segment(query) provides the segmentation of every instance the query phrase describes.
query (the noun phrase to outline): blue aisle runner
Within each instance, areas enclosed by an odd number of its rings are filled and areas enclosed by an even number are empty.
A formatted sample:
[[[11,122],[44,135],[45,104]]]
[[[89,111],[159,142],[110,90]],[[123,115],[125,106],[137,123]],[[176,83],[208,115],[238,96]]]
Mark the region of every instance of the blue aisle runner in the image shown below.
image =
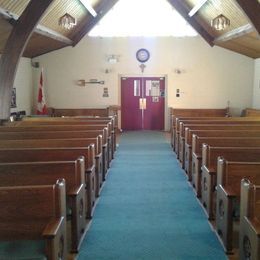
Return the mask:
[[[193,192],[170,147],[162,132],[141,131],[123,133],[121,138],[120,145],[110,171],[94,214],[93,222],[82,245],[78,259],[117,259],[121,260],[128,259],[167,260],[214,259],[218,260],[227,259],[221,246],[215,234],[211,229],[203,211],[195,197]]]

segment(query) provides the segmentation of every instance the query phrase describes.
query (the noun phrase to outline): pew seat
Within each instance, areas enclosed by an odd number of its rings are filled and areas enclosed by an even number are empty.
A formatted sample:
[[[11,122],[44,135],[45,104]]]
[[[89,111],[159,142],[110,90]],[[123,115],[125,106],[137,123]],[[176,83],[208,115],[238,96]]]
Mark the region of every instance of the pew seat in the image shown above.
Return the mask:
[[[42,162],[6,163],[0,163],[0,186],[17,186],[40,185],[54,184],[57,179],[64,179],[66,183],[66,204],[67,216],[70,220],[71,242],[71,252],[78,252],[86,230],[86,211],[85,180],[84,174],[85,172],[85,163],[83,157],[79,157],[76,161],[64,161]]]
[[[216,215],[216,228],[221,240],[227,253],[232,252],[234,246],[233,237],[234,237],[233,226],[234,221],[239,222],[240,216],[240,201],[241,181],[243,178],[247,178],[254,183],[260,184],[260,162],[236,162],[228,161],[223,158],[219,157],[218,160],[217,185]]]
[[[1,259],[15,259],[16,249],[20,250],[19,254],[23,252],[27,255],[20,255],[19,259],[34,259],[32,255],[28,257],[29,254],[36,252],[41,255],[42,259],[54,260],[67,260],[66,232],[65,223],[66,219],[65,200],[65,181],[59,180],[56,184],[52,185],[23,186],[9,187],[0,187],[0,206],[1,210],[0,219],[0,249],[4,250],[0,252]],[[40,241],[40,243],[30,243],[29,240]],[[22,243],[19,247],[20,240]],[[31,245],[28,247],[21,247]]]
[[[231,161],[256,162],[260,162],[260,147],[218,147],[210,146],[206,144],[203,144],[202,151],[202,178],[201,187],[202,185],[201,194],[201,201],[205,209],[209,219],[215,219],[215,203],[216,195],[217,173],[217,158],[220,156],[224,157],[226,160]]]

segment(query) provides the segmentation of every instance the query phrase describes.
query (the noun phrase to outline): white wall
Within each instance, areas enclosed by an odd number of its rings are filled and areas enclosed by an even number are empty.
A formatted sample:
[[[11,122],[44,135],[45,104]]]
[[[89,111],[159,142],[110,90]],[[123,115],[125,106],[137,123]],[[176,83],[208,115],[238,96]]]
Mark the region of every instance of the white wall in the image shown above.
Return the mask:
[[[134,56],[139,48],[147,48],[151,55],[150,59],[146,64],[144,75],[167,75],[167,98],[166,103],[170,106],[178,108],[221,108],[226,107],[229,100],[232,113],[238,116],[243,108],[252,106],[254,67],[254,60],[242,55],[217,47],[212,48],[199,37],[191,38],[109,38],[92,38],[86,37],[74,48],[69,47],[38,57],[33,61],[39,61],[41,66],[45,67],[47,100],[49,106],[60,108],[106,107],[106,106],[120,104],[120,94],[119,75],[141,75],[139,64]],[[89,85],[85,87],[78,87],[75,82],[80,79],[96,79],[105,81],[105,85]],[[108,64],[107,55],[119,55],[119,62],[115,64]],[[103,87],[109,87],[109,98],[102,98]],[[180,89],[181,94],[180,98],[175,97],[176,89]],[[181,74],[175,73],[175,69],[181,69]],[[109,74],[104,73],[106,69],[110,70]]]
[[[32,74],[31,59],[27,58],[21,58],[18,67],[13,87],[16,88],[16,103],[17,107],[15,108],[11,108],[11,112],[15,112],[23,110],[25,110],[27,115],[32,113],[32,97],[33,97],[32,93],[33,89],[32,85],[33,83],[32,78]]]
[[[253,101],[253,108],[260,109],[260,58],[259,58],[255,60],[254,78],[254,84]]]

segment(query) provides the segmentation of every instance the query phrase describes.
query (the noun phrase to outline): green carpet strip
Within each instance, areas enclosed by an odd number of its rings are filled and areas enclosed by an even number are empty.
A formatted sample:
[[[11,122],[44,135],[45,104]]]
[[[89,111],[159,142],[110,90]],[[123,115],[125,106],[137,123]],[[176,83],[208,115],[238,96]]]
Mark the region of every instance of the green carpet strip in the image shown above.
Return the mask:
[[[171,259],[202,259],[219,260],[227,258],[215,234],[211,229],[203,211],[186,179],[183,171],[181,170],[169,143],[162,132],[141,131],[123,133],[115,159],[112,164],[106,183],[95,211],[93,222],[83,242],[78,259],[132,259],[160,259],[164,260]]]

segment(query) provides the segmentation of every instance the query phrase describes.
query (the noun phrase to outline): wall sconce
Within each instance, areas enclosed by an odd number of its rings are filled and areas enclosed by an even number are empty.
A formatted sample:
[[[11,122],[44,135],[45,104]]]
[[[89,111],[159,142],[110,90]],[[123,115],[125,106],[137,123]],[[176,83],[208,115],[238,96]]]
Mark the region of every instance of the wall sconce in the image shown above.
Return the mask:
[[[109,55],[107,59],[107,62],[111,64],[115,64],[118,63],[118,56],[114,55]]]
[[[179,74],[178,75],[186,72],[184,69],[176,68],[175,67],[174,72],[175,74]]]
[[[66,13],[61,17],[59,19],[59,25],[64,28],[68,30],[69,30],[75,26],[77,22],[76,23],[76,18],[72,17],[70,14]]]
[[[230,20],[226,17],[223,15],[221,14],[215,18],[211,21],[211,26],[217,30],[223,30],[228,26],[230,26]]]

